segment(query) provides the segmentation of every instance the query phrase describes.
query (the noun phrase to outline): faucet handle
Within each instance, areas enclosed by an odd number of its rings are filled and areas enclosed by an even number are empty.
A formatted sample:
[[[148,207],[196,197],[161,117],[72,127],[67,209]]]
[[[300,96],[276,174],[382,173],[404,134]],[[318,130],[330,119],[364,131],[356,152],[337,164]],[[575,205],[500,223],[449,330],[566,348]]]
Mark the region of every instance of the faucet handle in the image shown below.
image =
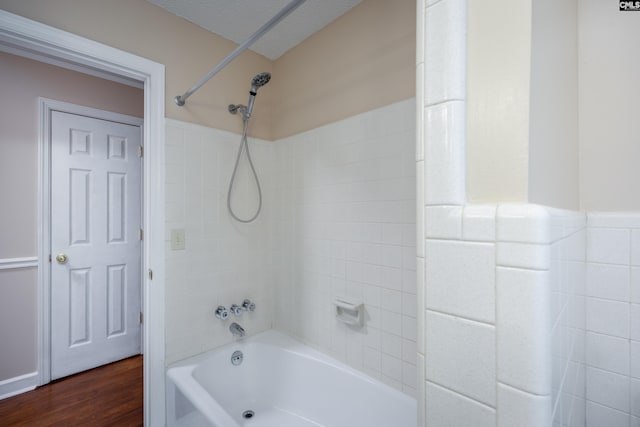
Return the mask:
[[[229,311],[223,306],[218,306],[216,310],[215,311],[215,316],[220,319],[222,320],[226,320],[229,316]]]
[[[231,313],[232,313],[236,316],[240,316],[245,310],[245,308],[236,304],[233,304],[230,308]]]
[[[248,299],[245,299],[242,304],[242,307],[247,311],[253,312],[256,308],[256,304],[252,302]]]

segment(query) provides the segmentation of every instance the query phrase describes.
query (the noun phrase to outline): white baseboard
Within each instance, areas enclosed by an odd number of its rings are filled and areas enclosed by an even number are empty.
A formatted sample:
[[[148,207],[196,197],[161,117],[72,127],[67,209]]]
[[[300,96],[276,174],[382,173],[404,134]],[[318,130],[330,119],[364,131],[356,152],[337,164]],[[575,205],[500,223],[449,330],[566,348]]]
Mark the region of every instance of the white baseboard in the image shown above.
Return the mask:
[[[0,400],[4,399],[35,389],[38,384],[38,372],[33,372],[28,374],[27,374],[1,381],[0,382]]]

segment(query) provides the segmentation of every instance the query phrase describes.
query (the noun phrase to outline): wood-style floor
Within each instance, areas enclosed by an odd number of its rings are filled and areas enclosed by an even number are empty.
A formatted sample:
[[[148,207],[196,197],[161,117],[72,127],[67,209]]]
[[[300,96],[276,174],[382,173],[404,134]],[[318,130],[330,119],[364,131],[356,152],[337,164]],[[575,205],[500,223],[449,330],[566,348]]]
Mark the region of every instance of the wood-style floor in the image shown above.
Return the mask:
[[[77,426],[91,427],[112,426],[143,426],[143,364],[142,355],[130,358],[58,380],[35,390],[0,401],[0,426],[58,427]]]

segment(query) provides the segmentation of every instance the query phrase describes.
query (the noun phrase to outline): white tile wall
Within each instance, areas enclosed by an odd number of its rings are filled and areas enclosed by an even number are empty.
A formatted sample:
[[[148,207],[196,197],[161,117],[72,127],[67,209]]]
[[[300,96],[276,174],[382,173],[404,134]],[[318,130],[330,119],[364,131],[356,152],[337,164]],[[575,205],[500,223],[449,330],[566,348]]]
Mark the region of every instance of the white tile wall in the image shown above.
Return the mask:
[[[496,304],[499,308],[497,315],[497,342],[498,362],[497,375],[500,382],[537,395],[548,395],[551,388],[551,332],[550,299],[549,272],[501,267],[497,267],[496,297]]]
[[[613,301],[589,297],[586,304],[586,324],[587,330],[603,334],[625,338],[629,338],[630,316],[630,304],[617,301]]]
[[[444,0],[437,2],[428,2],[426,10],[425,31],[425,77],[426,87],[425,97],[427,105],[432,105],[451,100],[465,100],[466,82],[465,76],[466,48],[466,6],[464,0]],[[460,147],[464,150],[464,144]]]
[[[589,401],[595,402],[626,413],[630,413],[630,377],[595,368],[588,367],[586,371],[586,396]]]
[[[425,107],[425,128],[424,132],[425,144],[424,152],[425,160],[425,181],[430,184],[425,186],[425,204],[430,206],[443,205],[463,205],[465,200],[465,153],[464,149],[465,131],[465,103],[458,100]],[[451,3],[453,0],[443,0],[443,3]]]
[[[633,267],[640,259],[640,213],[628,212],[593,212],[588,214],[586,310],[586,352],[587,374],[586,388],[587,404],[587,426],[605,425],[637,425],[640,404],[637,379],[640,372],[640,314],[637,303],[640,278],[637,269]]]
[[[496,210],[496,205],[468,205],[464,207],[463,216],[463,239],[469,241],[488,242],[495,243],[496,233],[496,226],[495,222]]]
[[[459,427],[491,427],[496,425],[496,413],[494,408],[482,404],[474,400],[465,397],[430,382],[426,384],[426,425],[431,426],[445,426],[449,425]]]
[[[581,213],[550,209],[551,232],[549,236],[551,240],[550,282],[551,298],[550,306],[551,332],[551,402],[553,406],[552,425],[584,427],[585,413],[585,398],[584,335],[585,323],[584,296],[586,233],[586,216]]]
[[[462,0],[420,0],[418,4],[417,56],[418,120],[417,162],[418,178],[417,250],[418,262],[418,361],[425,355],[419,390],[419,424],[432,426],[449,425],[496,426],[495,365],[495,207],[467,208],[465,190],[466,2]]]
[[[425,224],[427,237],[433,239],[455,239],[460,240],[462,237],[462,206],[426,206],[426,215],[430,218],[429,222]]]
[[[539,426],[544,425],[584,426],[585,402],[584,347],[586,220],[583,214],[528,205],[505,205],[501,206],[452,206],[426,207],[427,216],[442,228],[434,226],[431,233],[427,227],[425,293],[425,365],[426,425],[467,425],[469,413],[492,425],[502,426],[519,425]]]
[[[232,337],[228,330],[229,320],[223,322],[213,316],[217,305],[229,306],[249,297],[257,303],[257,311],[243,315],[238,321],[251,335],[271,327],[273,274],[269,257],[270,240],[269,231],[273,189],[273,143],[250,139],[253,161],[260,175],[264,196],[263,211],[256,223],[241,226],[231,220],[226,209],[227,188],[240,136],[230,133],[167,119],[166,140],[166,235],[170,237],[172,229],[185,229],[186,250],[171,250],[170,241],[166,241],[166,364],[171,363],[230,342]],[[253,183],[249,180],[246,164],[241,164],[235,198],[239,213],[244,214],[255,199]]]
[[[426,264],[435,267],[427,269],[426,276],[426,308],[432,310],[461,316],[470,319],[490,323],[495,323],[495,244],[457,241],[445,241],[428,239],[426,245]]]
[[[426,378],[428,383],[434,383],[491,407],[495,408],[496,392],[495,328],[491,325],[465,320],[461,318],[434,312],[427,310],[426,319],[427,328],[426,335]]]
[[[511,242],[527,244],[547,244],[553,241],[552,230],[556,230],[559,234],[558,238],[565,237],[564,225],[555,226],[551,223],[552,217],[555,211],[539,205],[523,204],[504,204],[499,206],[497,214],[500,219],[497,230],[496,240],[503,242]],[[556,215],[564,215],[561,213],[556,213]]]
[[[600,264],[590,263],[587,265],[586,288],[587,296],[597,298],[616,301],[624,301],[628,299],[630,288],[630,281],[629,268],[622,265]]]
[[[631,366],[630,369],[630,373],[631,377],[636,378],[640,378],[640,341],[630,341],[630,362]]]
[[[630,399],[629,404],[631,411],[631,415],[636,417],[640,417],[640,381],[632,378],[630,380]]]
[[[503,384],[498,384],[498,421],[497,425],[502,426],[535,427],[544,426],[549,424],[549,420],[546,415],[551,413],[551,398],[549,394],[540,396],[529,394]]]
[[[622,412],[591,401],[587,401],[586,408],[586,427],[593,427],[605,426],[610,427],[628,427],[630,424],[630,417],[628,413]]]
[[[630,255],[631,233],[630,229],[600,228],[590,227],[588,232],[587,261],[595,263],[617,264],[626,265],[630,264]]]
[[[250,139],[252,155],[262,183],[264,208],[257,222],[245,226],[231,220],[226,209],[227,188],[240,136],[173,120],[167,120],[166,198],[167,236],[173,228],[186,230],[186,250],[174,251],[166,241],[167,283],[167,364],[232,341],[228,328],[229,320],[222,322],[214,317],[215,306],[238,303],[247,296],[257,302],[258,309],[237,319],[251,335],[275,325],[358,369],[364,371],[413,396],[417,389],[416,216],[415,122],[408,112],[416,109],[411,99],[275,142]],[[341,294],[364,300],[367,316],[363,330],[351,328],[336,321],[332,299]],[[240,214],[248,214],[254,206],[256,193],[245,163],[241,165],[233,201]]]
[[[531,205],[501,205],[497,211],[497,295],[496,310],[498,314],[496,325],[498,340],[497,353],[499,389],[504,393],[504,407],[498,407],[498,425],[517,425],[537,419],[532,425],[547,425],[541,419],[558,426],[579,425],[584,418],[583,389],[584,374],[582,338],[584,334],[583,286],[586,221],[583,214]],[[519,408],[516,412],[507,402]]]
[[[275,325],[313,346],[411,395],[416,395],[416,339],[416,215],[415,120],[415,100],[407,100],[275,142],[275,161],[278,178],[274,208],[275,230],[271,237],[277,278],[275,286]],[[339,294],[363,300],[366,308],[366,320],[364,329],[355,329],[337,322],[332,301]]]
[[[585,345],[585,357],[587,365],[598,368],[625,375],[629,375],[630,348],[630,344],[629,340],[617,337],[587,331]]]
[[[551,261],[550,246],[541,244],[518,243],[508,242],[498,242],[496,250],[496,256],[498,265],[525,269],[540,270],[549,270]]]

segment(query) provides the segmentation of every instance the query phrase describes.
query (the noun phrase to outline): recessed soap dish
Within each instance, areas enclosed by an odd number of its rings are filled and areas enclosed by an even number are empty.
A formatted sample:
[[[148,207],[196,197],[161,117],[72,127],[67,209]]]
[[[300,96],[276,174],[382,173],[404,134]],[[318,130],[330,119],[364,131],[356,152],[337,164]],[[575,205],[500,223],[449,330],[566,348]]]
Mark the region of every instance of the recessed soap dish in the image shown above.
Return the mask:
[[[358,327],[362,327],[364,323],[364,304],[360,301],[352,298],[339,296],[334,299],[333,303],[336,307],[336,318],[340,321],[348,325]]]

